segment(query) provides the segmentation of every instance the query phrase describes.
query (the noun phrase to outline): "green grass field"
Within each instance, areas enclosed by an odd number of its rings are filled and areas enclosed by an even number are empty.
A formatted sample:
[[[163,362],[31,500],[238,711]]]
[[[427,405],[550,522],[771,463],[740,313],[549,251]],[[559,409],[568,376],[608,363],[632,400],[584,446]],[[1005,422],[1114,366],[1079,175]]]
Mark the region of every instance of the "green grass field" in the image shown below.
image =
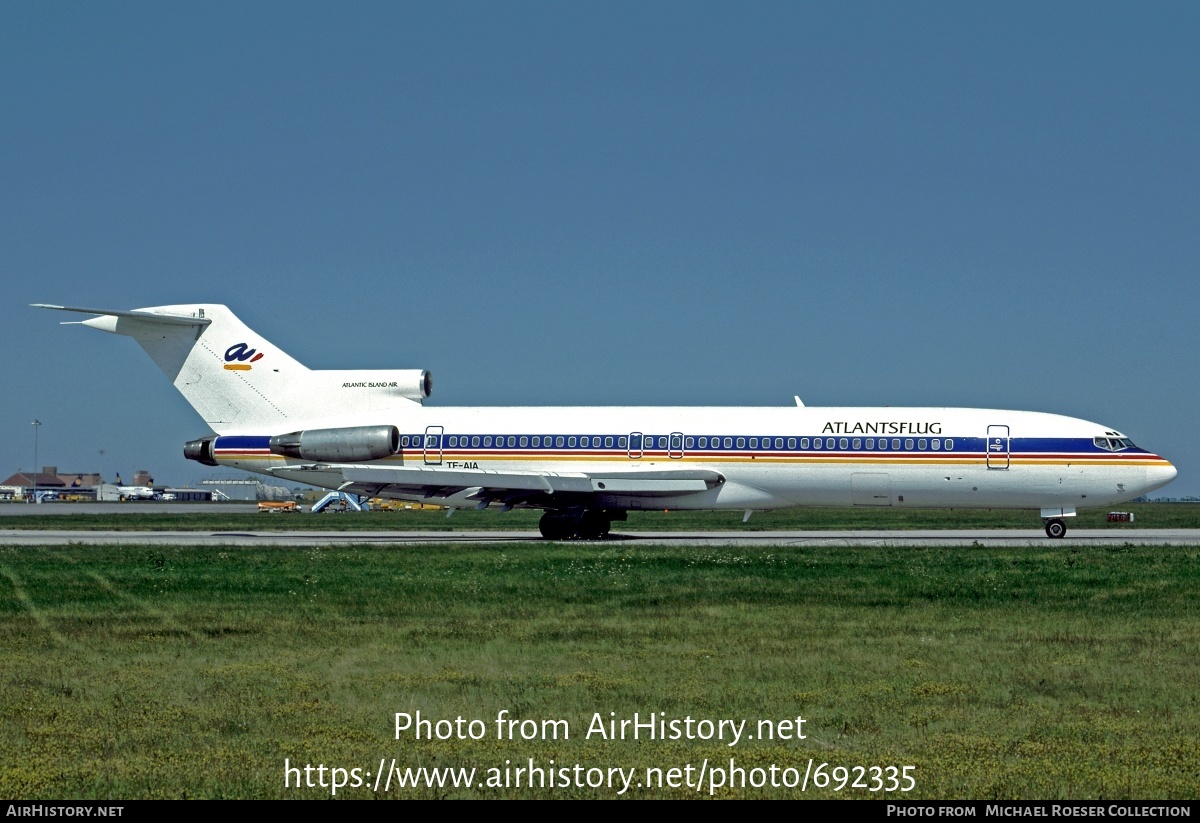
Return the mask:
[[[647,769],[719,764],[804,771],[810,758],[833,767],[913,766],[916,798],[1195,798],[1200,795],[1200,548],[1084,549],[1049,545],[1039,549],[669,548],[620,545],[517,544],[500,547],[257,549],[80,547],[0,549],[0,796],[11,798],[325,797],[329,789],[285,789],[284,762],[376,771],[382,757],[403,767],[476,767],[481,782],[489,769],[523,764],[638,769],[628,797],[696,797],[692,788],[637,788]],[[723,742],[583,739],[596,712],[750,721],[804,718],[804,740]],[[426,719],[481,719],[488,730],[483,740],[395,740],[393,714],[420,712]],[[386,797],[614,797],[615,788],[391,788]],[[494,720],[503,709],[519,720],[567,720],[569,740],[496,740]],[[722,787],[717,797],[800,796],[796,789]],[[884,797],[884,792],[810,787],[804,796]],[[338,797],[371,797],[366,786],[339,790]]]
[[[241,513],[224,511],[221,506],[198,505],[195,513],[154,513],[151,504],[129,504],[129,513],[101,514],[29,515],[13,514],[0,518],[0,527],[7,529],[60,529],[241,531],[256,530],[336,530],[340,531],[415,530],[443,531],[468,530],[536,530],[541,511],[515,510],[511,512],[460,510],[448,518],[445,511],[375,511],[360,513],[317,514]],[[771,530],[920,529],[989,528],[1038,529],[1042,526],[1037,511],[903,509],[894,508],[812,508],[757,512],[743,525],[741,512],[630,512],[628,521],[614,523],[614,531]],[[1118,510],[1134,512],[1134,524],[1106,523],[1107,509],[1085,509],[1068,521],[1069,528],[1200,528],[1200,504],[1176,503],[1141,503],[1119,505]]]

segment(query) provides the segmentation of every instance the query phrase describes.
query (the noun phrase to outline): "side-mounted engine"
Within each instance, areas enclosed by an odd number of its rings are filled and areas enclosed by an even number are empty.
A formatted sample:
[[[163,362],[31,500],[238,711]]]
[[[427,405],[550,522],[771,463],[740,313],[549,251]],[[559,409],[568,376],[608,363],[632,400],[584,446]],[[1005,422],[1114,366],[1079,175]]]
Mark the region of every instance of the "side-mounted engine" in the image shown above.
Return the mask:
[[[342,428],[305,430],[271,437],[269,441],[270,453],[298,459],[325,462],[362,462],[385,458],[400,452],[400,434],[397,426],[382,425]]]
[[[187,442],[184,447],[185,458],[210,466],[219,465],[216,455],[217,448],[238,450],[247,449],[308,461],[335,463],[366,462],[385,458],[400,452],[400,433],[395,425],[367,426],[302,430],[270,437],[248,436],[211,436]]]

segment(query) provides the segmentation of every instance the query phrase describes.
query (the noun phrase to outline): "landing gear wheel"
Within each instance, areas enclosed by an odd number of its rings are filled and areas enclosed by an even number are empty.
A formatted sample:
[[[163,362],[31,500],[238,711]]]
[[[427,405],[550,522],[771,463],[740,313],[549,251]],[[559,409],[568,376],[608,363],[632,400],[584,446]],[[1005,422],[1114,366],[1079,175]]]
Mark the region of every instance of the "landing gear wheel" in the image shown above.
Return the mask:
[[[608,534],[611,527],[611,521],[605,513],[596,511],[587,511],[581,517],[578,522],[577,534],[581,539],[590,540],[597,540],[602,539]]]
[[[559,511],[547,511],[539,520],[539,529],[543,537],[550,540],[561,540],[576,539],[595,540],[602,539],[608,534],[611,527],[611,519],[608,514],[602,511],[587,511],[580,513],[566,513]]]
[[[569,539],[575,535],[576,527],[576,519],[564,514],[547,511],[541,518],[539,522],[539,529],[544,539],[552,540],[562,540]]]
[[[1047,536],[1053,539],[1060,539],[1064,537],[1066,533],[1066,523],[1061,519],[1056,518],[1045,521],[1045,529]]]

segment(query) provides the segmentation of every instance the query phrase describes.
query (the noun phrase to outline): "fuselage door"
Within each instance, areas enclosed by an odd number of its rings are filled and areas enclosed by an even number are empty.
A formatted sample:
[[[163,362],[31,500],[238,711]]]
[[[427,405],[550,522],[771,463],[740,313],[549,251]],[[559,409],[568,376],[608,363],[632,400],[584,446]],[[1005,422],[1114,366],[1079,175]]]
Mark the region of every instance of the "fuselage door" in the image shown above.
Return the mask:
[[[1008,469],[1010,465],[1010,444],[1009,427],[1005,425],[989,425],[987,430],[986,451],[986,465],[988,469]]]
[[[643,434],[640,432],[633,432],[629,434],[628,443],[628,447],[627,454],[630,459],[640,459],[643,454]]]
[[[673,432],[669,435],[668,450],[668,457],[671,459],[680,459],[683,457],[684,443],[684,435],[680,432]]]
[[[426,426],[423,447],[424,461],[425,465],[438,465],[442,464],[443,446],[443,426]]]

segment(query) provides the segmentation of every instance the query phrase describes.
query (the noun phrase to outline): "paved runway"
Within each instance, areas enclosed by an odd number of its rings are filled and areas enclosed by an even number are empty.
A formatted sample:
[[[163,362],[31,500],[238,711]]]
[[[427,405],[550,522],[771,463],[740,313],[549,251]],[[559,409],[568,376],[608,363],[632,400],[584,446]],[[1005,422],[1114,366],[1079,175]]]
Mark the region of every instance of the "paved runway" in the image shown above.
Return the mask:
[[[10,503],[0,504],[0,516],[64,516],[90,514],[154,514],[253,513],[258,511],[257,504],[253,502],[225,503],[141,501],[122,502],[51,502],[40,504]]]
[[[820,531],[626,532],[616,532],[604,541],[571,541],[579,545],[714,546],[912,546],[1051,547],[1076,546],[1097,548],[1130,544],[1169,546],[1200,546],[1200,529],[1119,529],[1070,530],[1064,539],[1050,541],[1041,530],[956,530]],[[99,531],[37,530],[0,530],[0,546],[35,545],[131,545],[290,547],[365,544],[398,545],[497,544],[543,540],[536,531],[510,531],[415,532],[411,531],[361,532],[306,531],[302,532]]]

